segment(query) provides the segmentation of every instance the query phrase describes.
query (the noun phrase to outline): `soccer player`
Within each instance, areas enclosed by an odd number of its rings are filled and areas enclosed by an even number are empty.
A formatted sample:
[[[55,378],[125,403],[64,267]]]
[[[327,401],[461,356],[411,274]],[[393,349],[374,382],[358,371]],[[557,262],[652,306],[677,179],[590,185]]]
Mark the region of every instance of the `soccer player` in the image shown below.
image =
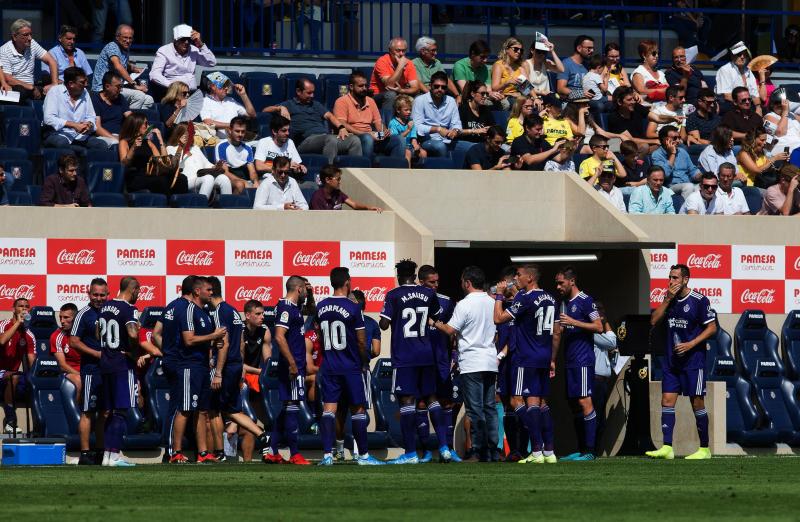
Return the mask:
[[[380,461],[369,455],[367,441],[368,418],[366,412],[368,396],[364,374],[368,372],[369,356],[367,352],[365,326],[362,312],[359,304],[350,300],[351,281],[348,268],[336,267],[330,272],[330,281],[334,291],[332,297],[324,299],[317,304],[317,321],[320,326],[324,355],[325,372],[321,376],[321,389],[323,405],[320,427],[324,455],[319,466],[333,466],[333,445],[338,401],[345,393],[350,407],[353,436],[359,451],[358,465],[383,465]]]
[[[565,349],[567,390],[573,412],[576,432],[582,451],[565,456],[560,460],[595,460],[595,439],[597,422],[591,396],[595,362],[593,337],[594,333],[603,333],[602,321],[591,297],[579,290],[577,286],[577,274],[573,267],[565,266],[555,275],[557,290],[562,297],[559,321],[565,341]],[[554,349],[553,362],[558,353]],[[584,433],[581,441],[580,433]]]
[[[81,356],[79,352],[70,348],[69,341],[70,331],[79,308],[73,303],[66,303],[60,308],[59,313],[60,328],[56,330],[51,334],[50,341],[51,353],[53,353],[58,364],[66,379],[70,381],[76,388],[76,398],[81,397],[81,386],[80,363]]]
[[[272,355],[272,337],[268,327],[264,323],[264,306],[260,301],[250,300],[245,303],[244,308],[245,317],[243,335],[243,362],[245,373],[245,379],[251,391],[260,392],[260,386],[258,380],[261,371],[261,367]]]
[[[693,460],[710,459],[708,419],[704,404],[704,396],[706,392],[706,377],[704,372],[706,356],[705,341],[717,333],[715,315],[706,296],[689,288],[690,270],[685,264],[671,265],[669,276],[669,285],[665,299],[652,314],[650,325],[654,326],[667,317],[667,349],[663,361],[662,396],[662,428],[664,444],[659,450],[645,452],[650,457],[660,459],[674,459],[672,440],[675,418],[675,405],[679,393],[690,397],[700,441],[700,448],[685,458]]]
[[[417,264],[410,260],[403,260],[395,265],[399,287],[390,290],[386,296],[379,324],[383,331],[393,325],[391,337],[391,356],[393,371],[393,392],[400,400],[401,428],[405,453],[390,463],[397,464],[417,464],[419,460],[416,450],[416,398],[424,399],[433,422],[439,445],[440,462],[451,462],[452,456],[446,440],[447,422],[444,418],[441,407],[435,396],[437,372],[430,338],[428,334],[428,319],[437,319],[441,310],[435,290],[415,284]]]
[[[100,367],[102,378],[102,390],[105,406],[109,411],[105,424],[103,466],[120,467],[128,467],[136,465],[121,458],[120,453],[126,428],[126,418],[128,410],[136,405],[136,388],[135,361],[138,342],[139,324],[135,304],[138,299],[140,284],[136,278],[127,276],[121,279],[119,292],[116,298],[106,302],[99,311],[97,334],[101,348]]]
[[[25,372],[28,368],[32,368],[35,361],[35,352],[36,340],[32,332],[25,327],[25,317],[31,308],[28,300],[24,298],[16,298],[13,303],[13,316],[9,319],[0,321],[0,392],[3,397],[4,420],[6,433],[16,434],[20,431],[17,427],[16,404],[17,397],[24,397],[26,392],[27,384]]]
[[[276,319],[275,340],[279,348],[281,357],[278,364],[279,397],[284,406],[273,426],[270,452],[264,455],[263,462],[270,464],[286,463],[278,451],[281,431],[285,432],[290,451],[289,463],[297,465],[311,465],[298,450],[299,426],[298,421],[299,401],[304,400],[305,394],[304,388],[305,370],[310,353],[307,351],[303,334],[304,321],[300,306],[305,300],[307,293],[306,282],[302,277],[294,275],[286,280],[286,296],[277,303],[276,310]]]
[[[88,292],[89,303],[78,312],[73,323],[69,343],[71,349],[78,351],[81,355],[80,371],[82,384],[81,413],[79,424],[79,433],[81,449],[79,465],[98,464],[99,451],[93,455],[90,449],[90,435],[93,420],[95,423],[96,448],[104,448],[104,426],[100,421],[105,410],[104,405],[100,403],[102,383],[102,375],[99,367],[101,352],[100,342],[97,333],[97,323],[100,317],[100,311],[108,296],[108,284],[103,278],[93,278],[90,283]],[[101,417],[97,417],[97,412],[101,413]]]
[[[506,461],[517,462],[522,459],[521,452],[527,450],[529,438],[528,430],[519,428],[518,421],[510,400],[514,385],[514,365],[515,355],[513,330],[514,320],[497,324],[497,339],[496,343],[498,363],[498,375],[496,391],[498,398],[498,402],[502,403],[504,409],[503,422],[504,431],[509,447],[509,454]],[[501,271],[499,279],[506,281],[505,290],[501,293],[505,296],[502,305],[504,310],[512,305],[514,298],[518,291],[515,282],[517,269],[513,266],[507,266]],[[495,294],[500,293],[495,286]]]
[[[539,287],[540,269],[535,263],[519,266],[515,275],[515,284],[520,290],[516,293],[512,305],[504,310],[503,305],[508,282],[504,280],[498,281],[494,313],[495,323],[500,324],[514,321],[512,333],[515,345],[514,368],[512,374],[513,388],[510,394],[510,403],[521,426],[527,427],[533,445],[531,454],[518,463],[557,463],[553,450],[553,430],[551,416],[547,413],[547,420],[543,419],[542,411],[547,405],[546,401],[550,391],[550,378],[555,369],[555,355],[560,338],[560,331],[556,319],[556,300]]]

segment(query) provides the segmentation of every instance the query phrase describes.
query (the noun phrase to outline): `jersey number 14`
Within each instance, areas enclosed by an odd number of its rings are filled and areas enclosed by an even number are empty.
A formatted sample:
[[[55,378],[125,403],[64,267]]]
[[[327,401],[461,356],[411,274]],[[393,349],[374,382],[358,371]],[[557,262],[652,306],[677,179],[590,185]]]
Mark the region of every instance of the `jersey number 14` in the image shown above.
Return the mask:
[[[537,320],[537,335],[542,335],[545,330],[548,334],[552,334],[554,323],[554,316],[555,308],[551,306],[549,307],[538,308],[535,313],[535,317]]]

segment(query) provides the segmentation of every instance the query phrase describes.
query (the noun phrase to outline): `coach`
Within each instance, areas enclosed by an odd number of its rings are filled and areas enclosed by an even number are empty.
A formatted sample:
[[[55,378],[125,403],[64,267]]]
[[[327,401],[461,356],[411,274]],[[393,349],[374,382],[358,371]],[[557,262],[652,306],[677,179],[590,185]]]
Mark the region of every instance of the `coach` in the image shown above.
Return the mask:
[[[494,303],[484,290],[485,274],[479,267],[469,266],[462,271],[461,282],[462,288],[466,295],[464,299],[457,303],[449,322],[445,324],[438,320],[434,323],[435,327],[451,336],[457,336],[458,346],[458,364],[460,371],[466,412],[471,422],[471,433],[473,445],[481,461],[498,461],[498,418],[495,403],[495,389],[498,366],[494,341],[496,330],[493,317]]]

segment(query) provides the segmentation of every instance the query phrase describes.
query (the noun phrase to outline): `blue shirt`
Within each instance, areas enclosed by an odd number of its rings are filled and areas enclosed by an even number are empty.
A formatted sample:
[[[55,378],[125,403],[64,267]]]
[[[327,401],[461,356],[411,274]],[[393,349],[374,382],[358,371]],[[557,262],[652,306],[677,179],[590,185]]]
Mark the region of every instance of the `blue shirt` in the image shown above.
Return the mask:
[[[13,183],[13,177],[8,174],[6,174],[4,183],[0,183],[0,206],[7,205],[9,204],[8,193]]]
[[[58,78],[63,81],[63,74],[65,69],[69,67],[69,57],[64,49],[61,45],[57,45],[49,49],[48,53],[56,60],[58,71]],[[76,67],[79,67],[89,76],[93,74],[92,69],[84,52],[77,48],[74,51],[74,62]],[[43,62],[41,64],[41,70],[49,74],[49,68],[47,64]]]
[[[227,331],[229,346],[225,366],[241,366],[243,362],[242,358],[241,347],[242,334],[244,329],[244,324],[238,311],[229,304],[223,301],[219,305],[213,314],[213,319],[217,328],[226,327]]]
[[[123,52],[115,41],[112,41],[103,48],[97,60],[94,73],[92,77],[91,91],[98,92],[102,90],[102,78],[108,71],[115,70],[112,66],[111,61],[111,57],[116,56],[118,57],[123,68],[127,69],[129,58],[129,52]]]
[[[178,351],[178,345],[181,338],[177,317],[181,316],[185,316],[189,301],[183,297],[179,297],[169,303],[165,309],[161,319],[162,325],[162,345],[161,349],[163,356],[162,360],[164,365],[173,367],[180,361],[180,355]]]
[[[452,97],[445,95],[444,99],[440,105],[436,105],[433,100],[430,92],[417,97],[413,102],[411,119],[414,121],[418,136],[427,136],[433,140],[440,140],[446,143],[450,143],[451,139],[443,138],[439,133],[431,133],[431,127],[435,126],[442,127],[449,129],[462,129],[462,125],[458,109],[455,101]]]
[[[276,328],[282,328],[286,330],[286,340],[290,351],[295,361],[298,371],[303,373],[306,367],[306,353],[304,333],[304,321],[299,307],[295,304],[285,299],[281,299],[276,306],[275,311],[275,324]],[[279,361],[279,369],[283,372],[288,372],[288,363],[282,356]]]
[[[576,63],[571,56],[562,60],[564,71],[557,74],[557,80],[567,80],[567,85],[570,90],[578,90],[583,92],[583,77],[588,71],[584,65]]]
[[[589,366],[594,368],[595,364],[593,333],[572,325],[562,325],[566,352],[566,366],[570,368]],[[600,317],[592,298],[583,292],[579,292],[574,298],[561,304],[561,311],[577,321],[591,323]]]
[[[78,337],[87,346],[92,349],[100,351],[101,349],[100,342],[97,336],[96,324],[100,317],[100,309],[92,307],[91,304],[81,309],[74,318],[72,329],[69,335]],[[98,372],[99,359],[93,356],[81,352],[81,372],[86,374]]]
[[[628,207],[629,214],[675,214],[671,190],[667,190],[662,187],[657,198],[653,196],[652,191],[648,185],[644,184],[634,188],[630,196]]]
[[[179,333],[178,346],[178,351],[180,355],[180,363],[185,367],[189,366],[209,369],[211,341],[196,344],[189,346],[184,343],[182,333],[185,332],[192,332],[197,336],[202,336],[211,334],[214,330],[214,323],[204,309],[189,301],[185,313],[176,315]]]
[[[694,183],[692,177],[698,172],[698,168],[694,165],[688,153],[684,148],[677,147],[674,165],[669,164],[667,151],[661,146],[651,154],[652,164],[660,166],[664,169],[665,177],[665,186],[669,186],[681,183]]]
[[[360,304],[349,300],[346,296],[333,296],[324,299],[317,304],[317,317],[320,325],[322,346],[324,350],[324,363],[325,373],[331,375],[338,375],[360,373],[364,365],[360,354],[356,331],[365,329],[365,324]],[[369,345],[365,348],[369,351]]]
[[[693,340],[703,331],[707,324],[715,320],[715,315],[711,308],[708,298],[696,291],[691,291],[684,298],[680,299],[676,297],[669,305],[666,312],[668,334],[666,351],[664,359],[664,368],[672,368],[695,369],[705,368],[706,344],[702,343],[682,355],[676,354],[673,350],[676,343],[687,342]]]
[[[102,373],[124,372],[135,367],[132,358],[138,345],[138,340],[132,344],[127,328],[128,324],[138,324],[136,308],[124,300],[114,299],[109,301],[100,309],[99,318],[99,330],[101,350],[100,367]]]
[[[441,378],[445,379],[450,373],[452,359],[451,340],[448,335],[432,326],[429,326],[428,334],[430,337],[435,361]],[[449,321],[452,316],[454,308],[454,303],[449,297],[442,294],[437,294],[440,307],[439,320],[446,323]]]
[[[407,123],[402,123],[396,116],[389,122],[388,127],[393,135],[401,136],[407,129],[409,124]],[[411,130],[405,137],[406,148],[412,149],[412,140],[417,138],[416,126],[411,128]]]
[[[291,117],[291,139],[298,144],[304,139],[312,135],[325,134],[329,134],[328,124],[324,117],[329,111],[320,103],[314,100],[308,104],[302,104],[295,97],[278,104],[287,108]]]
[[[364,316],[366,340],[367,351],[371,359],[375,357],[371,354],[372,346],[372,341],[378,339],[380,342],[381,338],[381,331],[378,322],[368,316]]]
[[[535,289],[528,292],[521,291],[516,294],[513,304],[506,310],[514,319],[513,335],[516,347],[514,363],[520,367],[541,368],[549,368],[552,356],[553,334],[553,329],[556,318],[556,301],[550,294],[540,289]]]
[[[61,84],[50,89],[44,100],[43,109],[43,124],[52,127],[58,134],[67,138],[72,142],[77,141],[81,142],[89,139],[95,133],[93,132],[96,122],[96,114],[88,91],[85,88],[75,104],[72,100],[65,85]],[[92,131],[82,134],[70,127],[66,127],[66,122],[87,122],[91,124]]]
[[[440,312],[440,306],[437,295],[432,289],[420,285],[410,284],[404,284],[391,290],[387,293],[380,316],[392,322],[391,345],[391,356],[393,368],[407,367],[430,366],[434,364],[433,348],[428,333],[428,319],[438,319]]]

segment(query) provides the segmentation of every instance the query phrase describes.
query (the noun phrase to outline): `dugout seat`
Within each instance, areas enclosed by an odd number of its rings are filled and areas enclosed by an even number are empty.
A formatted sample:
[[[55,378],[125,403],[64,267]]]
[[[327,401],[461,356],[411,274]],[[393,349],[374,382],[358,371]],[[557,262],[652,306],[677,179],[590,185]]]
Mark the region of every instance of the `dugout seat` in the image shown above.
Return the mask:
[[[277,420],[282,408],[282,403],[279,398],[278,383],[278,364],[279,356],[273,356],[266,363],[259,378],[262,399],[267,418],[270,423],[269,431]],[[303,400],[298,402],[299,408],[298,416],[299,436],[299,448],[304,449],[319,449],[321,442],[320,436],[312,431],[317,422],[306,402]],[[276,353],[276,347],[273,347],[273,353]]]
[[[781,340],[786,376],[796,387],[800,386],[800,310],[793,310],[788,313],[781,330]]]
[[[156,306],[150,306],[145,308],[140,315],[139,320],[141,327],[146,328],[153,329],[157,321],[158,321],[163,317],[164,307]]]
[[[217,207],[223,209],[248,209],[252,208],[253,204],[247,195],[221,194],[217,198]]]
[[[89,189],[92,193],[122,193],[124,186],[124,166],[118,161],[112,162],[93,162],[88,165],[88,171],[87,182]]]
[[[745,310],[738,321],[735,330],[735,346],[740,372],[745,379],[751,380],[755,372],[759,360],[773,360],[773,354],[778,354],[778,336],[767,327],[765,312],[758,310]]]
[[[372,371],[373,412],[376,430],[388,433],[388,442],[395,447],[402,447],[402,435],[400,423],[400,405],[392,390],[392,364],[390,358],[381,358],[376,363]]]
[[[770,358],[762,358],[757,360],[752,379],[758,399],[765,412],[770,427],[778,432],[778,441],[794,445],[800,445],[800,413],[794,391],[794,386],[784,377],[782,364],[778,357],[777,351],[770,350]]]
[[[142,384],[146,391],[145,395],[147,398],[149,412],[154,422],[154,428],[160,431],[164,430],[165,419],[169,416],[169,403],[171,390],[162,366],[162,359],[158,356],[150,366],[145,375]]]
[[[32,415],[36,433],[43,437],[65,439],[67,449],[72,450],[80,448],[80,442],[77,434],[80,417],[80,413],[75,395],[75,387],[71,382],[64,378],[55,359],[36,359],[30,374],[32,401]]]
[[[31,308],[30,313],[31,317],[31,321],[28,328],[36,339],[36,355],[37,359],[42,358],[52,359],[53,357],[50,351],[49,339],[52,334],[58,327],[56,320],[56,314],[53,308],[48,306],[37,306]]]
[[[129,409],[126,418],[126,433],[123,438],[123,449],[132,450],[151,449],[161,447],[161,434],[156,432],[143,432],[144,422],[144,416],[137,406]]]
[[[249,396],[250,398],[249,387],[244,383],[241,389],[242,405],[242,413],[246,414],[252,421],[257,423],[258,419],[254,409],[250,403]]]

